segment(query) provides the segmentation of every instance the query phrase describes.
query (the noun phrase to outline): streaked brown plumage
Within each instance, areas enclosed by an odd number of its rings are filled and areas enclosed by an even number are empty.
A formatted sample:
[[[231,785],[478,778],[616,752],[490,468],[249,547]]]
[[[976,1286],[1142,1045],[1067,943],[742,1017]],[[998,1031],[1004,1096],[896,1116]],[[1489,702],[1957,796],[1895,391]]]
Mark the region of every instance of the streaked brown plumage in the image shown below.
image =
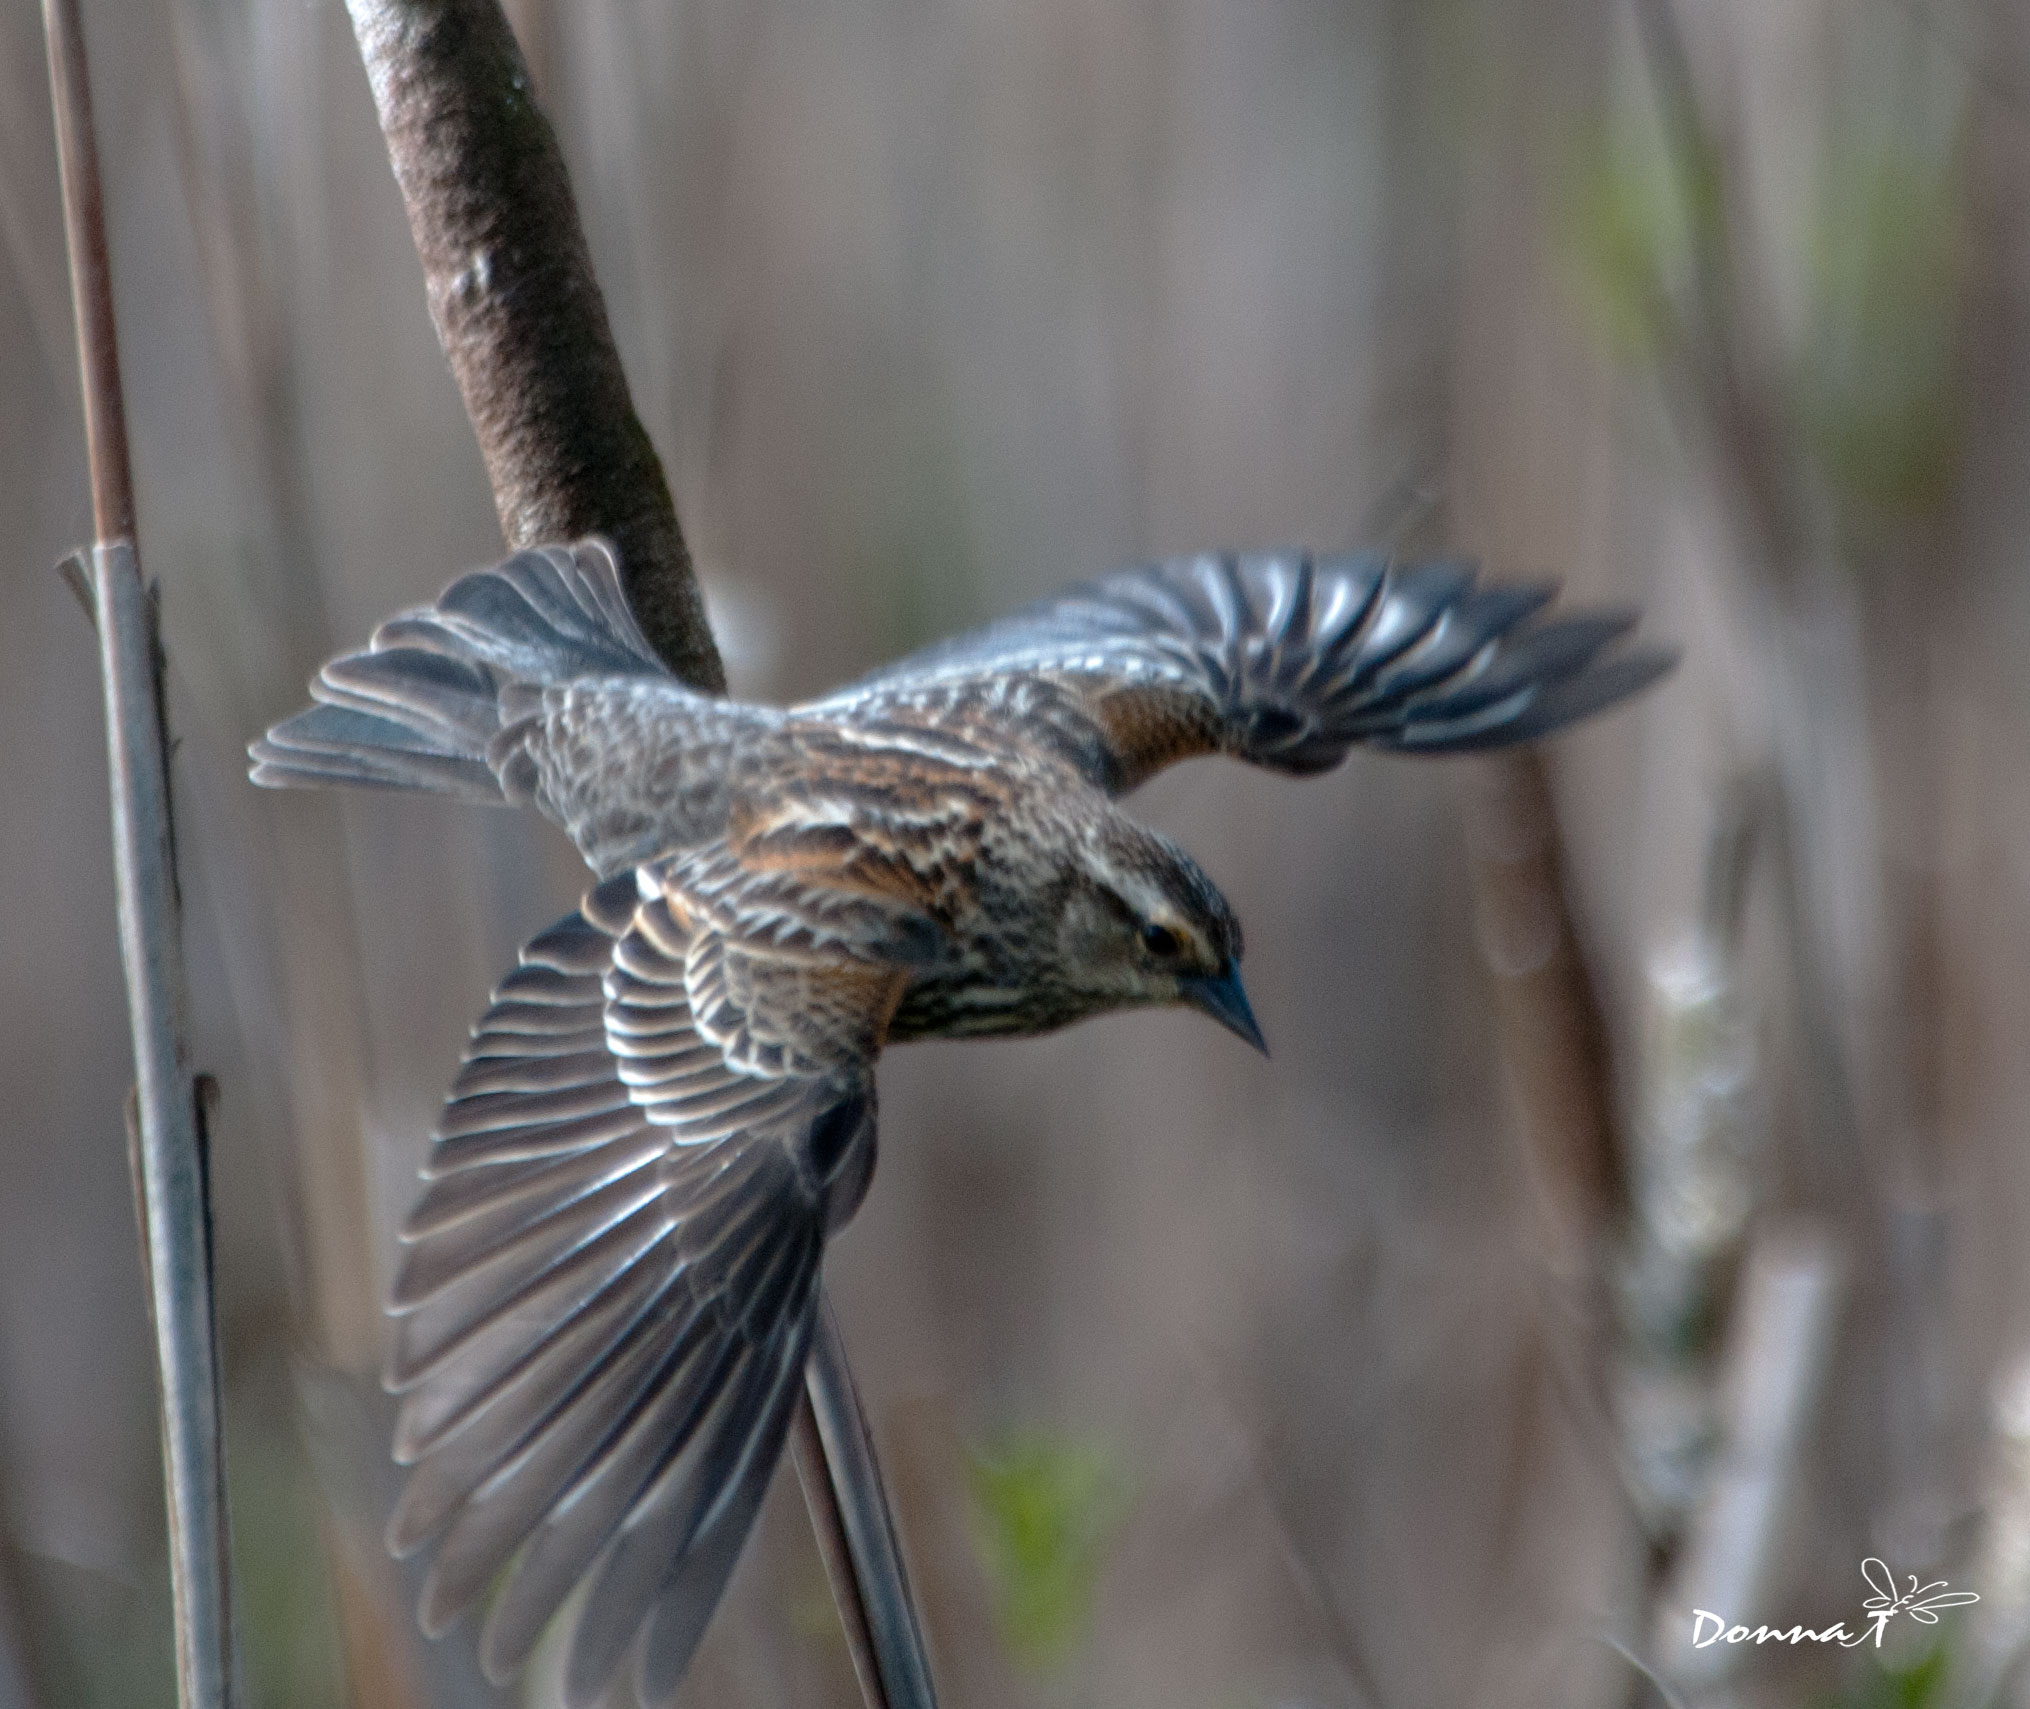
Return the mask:
[[[1241,930],[1225,900],[1183,850],[1122,814],[1115,800],[1169,762],[1215,751],[1300,775],[1331,768],[1353,744],[1453,752],[1534,738],[1628,696],[1669,668],[1660,651],[1610,651],[1633,620],[1613,614],[1540,621],[1547,588],[1475,589],[1470,567],[1285,556],[1181,560],[1092,584],[891,666],[824,700],[784,711],[701,697],[670,678],[633,624],[608,550],[590,542],[527,553],[466,577],[319,674],[311,707],[252,745],[256,782],[406,787],[535,807],[565,827],[601,879],[578,912],[530,943],[479,1024],[441,1121],[395,1289],[398,1458],[414,1466],[389,1534],[399,1553],[436,1542],[421,1618],[440,1631],[511,1566],[480,1640],[490,1672],[517,1668],[573,1585],[591,1573],[567,1668],[571,1702],[592,1703],[630,1653],[644,1702],[669,1699],[731,1570],[780,1451],[808,1343],[824,1240],[866,1192],[875,1154],[873,1063],[884,1044],[929,1036],[1037,1033],[1125,1005],[1191,1003],[1259,1045],[1239,977]]]

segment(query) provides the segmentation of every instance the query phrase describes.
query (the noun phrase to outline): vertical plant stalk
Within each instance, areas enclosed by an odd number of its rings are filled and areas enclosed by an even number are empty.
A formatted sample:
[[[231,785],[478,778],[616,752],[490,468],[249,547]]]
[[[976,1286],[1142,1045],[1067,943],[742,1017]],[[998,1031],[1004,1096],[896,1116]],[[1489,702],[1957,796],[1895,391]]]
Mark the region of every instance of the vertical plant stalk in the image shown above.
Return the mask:
[[[1830,553],[1798,460],[1798,429],[1781,391],[1766,379],[1783,365],[1766,355],[1755,310],[1774,298],[1760,270],[1745,266],[1739,230],[1745,223],[1731,205],[1737,172],[1725,173],[1715,126],[1702,107],[1674,0],[1632,0],[1642,61],[1653,85],[1678,194],[1694,218],[1692,301],[1681,307],[1656,285],[1645,308],[1664,358],[1663,392],[1697,440],[1710,448],[1740,547],[1738,568],[1778,622],[1770,667],[1796,696],[1782,711],[1796,726],[1778,744],[1759,813],[1781,887],[1809,1075],[1807,1081],[1820,1176],[1852,1171],[1867,1179],[1880,1167],[1865,1145],[1855,1076],[1841,1040],[1841,1007],[1801,859],[1809,852],[1830,753],[1859,760],[1853,769],[1870,776],[1876,770],[1863,717],[1849,717],[1842,696],[1856,670],[1853,642],[1843,629],[1815,648],[1801,648],[1788,632],[1813,604],[1805,573]]]
[[[1604,1027],[1597,999],[1574,932],[1567,901],[1555,810],[1539,752],[1529,749],[1489,759],[1477,771],[1469,797],[1468,820],[1480,948],[1495,981],[1498,1027],[1530,1183],[1551,1273],[1562,1284],[1588,1288],[1597,1281],[1601,1237],[1626,1207],[1626,1190],[1612,1116]]]
[[[186,1029],[186,1000],[155,604],[140,576],[107,244],[78,0],[44,0],[44,14],[78,340],[96,535],[89,566],[105,693],[119,930],[135,1049],[144,1260],[158,1357],[180,1703],[187,1709],[221,1709],[231,1701],[233,1644],[218,1363],[213,1309],[211,1227],[202,1124]]]
[[[44,0],[43,7],[81,379],[96,538],[100,545],[134,538],[134,501],[117,352],[117,337],[107,239],[79,0]]]
[[[868,1703],[882,1702],[882,1685],[866,1610],[861,1596],[808,1387],[799,1398],[791,1426],[790,1447],[803,1495],[812,1517],[816,1544],[834,1600],[855,1677]]]
[[[535,101],[528,70],[498,0],[346,0],[425,277],[433,321],[480,443],[506,542],[516,548],[601,533],[615,543],[630,604],[650,641],[676,674],[699,689],[723,691],[724,677],[662,467],[632,405],[555,135]],[[855,1657],[869,1709],[929,1709],[934,1702],[914,1605],[902,1567],[889,1505],[828,1303],[824,1301],[795,1437],[809,1508],[849,1640],[857,1632],[872,1657]],[[828,1489],[813,1475],[821,1458]]]
[[[1929,784],[1894,742],[1896,697],[1883,680],[1923,647],[1912,621],[1939,597],[1929,581],[1913,609],[1895,595],[1914,570],[1862,576],[1832,469],[1810,455],[1798,402],[1780,381],[1792,369],[1763,328],[1778,297],[1767,268],[1744,264],[1751,223],[1733,204],[1743,172],[1720,173],[1719,129],[1695,84],[1676,0],[1634,0],[1644,67],[1655,91],[1680,199],[1705,210],[1690,256],[1699,284],[1690,303],[1658,302],[1667,395],[1712,459],[1738,542],[1736,570],[1761,601],[1770,635],[1764,670],[1773,696],[1771,846],[1798,1024],[1809,1196],[1877,1261],[1867,1271],[1881,1320],[1870,1404],[1880,1436],[1878,1474],[1853,1497],[1872,1522],[1912,1525],[1911,1554],[1943,1552],[1941,1447],[1952,1433],[1939,1413],[1939,1322],[1955,1223],[1941,1179],[1934,1080],[1920,1032],[1886,1018],[1886,1005],[1842,988],[1874,973],[1907,1012],[1924,1018],[1936,1007],[1924,930],[1937,901],[1937,877],[1907,869],[1898,888],[1884,853],[1881,813],[1900,781],[1922,802]],[[1730,368],[1738,408],[1699,383],[1698,371]],[[1927,680],[1919,666],[1906,689],[1923,706]],[[1932,830],[1921,809],[1905,805],[1920,835]],[[1938,574],[1936,553],[1921,560],[1928,575]],[[1868,650],[1870,625],[1887,644]]]
[[[935,1699],[925,1646],[871,1436],[848,1365],[844,1343],[828,1296],[821,1295],[806,1384],[794,1428],[799,1468],[810,1494],[810,1477],[803,1471],[813,1437],[829,1473],[834,1501],[828,1522],[819,1524],[820,1544],[851,1643],[855,1624],[847,1602],[854,1602],[871,1656],[873,1680],[856,1649],[854,1660],[867,1701],[894,1709],[934,1709]],[[819,1503],[812,1501],[814,1521],[819,1518]],[[839,1571],[841,1557],[850,1571]]]
[[[1726,1374],[1720,1386],[1723,1448],[1719,1465],[1653,1613],[1652,1649],[1663,1667],[1686,1685],[1703,1691],[1739,1671],[1748,1653],[1727,1644],[1694,1649],[1690,1636],[1695,1609],[1758,1611],[1777,1605],[1783,1590],[1783,1547],[1797,1517],[1805,1459],[1819,1423],[1846,1292],[1846,1266],[1837,1242],[1812,1220],[1779,1221],[1759,1234],[1745,1266],[1729,1334]]]
[[[361,1107],[366,1041],[358,939],[339,802],[310,796],[264,818],[265,840],[230,816],[259,809],[234,790],[218,832],[206,839],[208,891],[231,902],[219,910],[229,993],[239,1013],[271,1013],[283,1044],[242,1093],[256,1102],[272,1090],[280,1117],[264,1126],[300,1396],[318,1368],[349,1373],[377,1390],[383,1329]],[[252,40],[235,32],[249,21],[203,0],[170,0],[176,154],[219,371],[229,390],[228,424],[259,507],[259,559],[291,568],[262,589],[247,615],[266,629],[261,644],[242,654],[236,727],[300,689],[305,661],[331,652],[317,569],[320,549],[310,515],[296,353],[275,287],[276,249],[261,216],[263,183],[288,198],[287,174],[263,157],[234,52]],[[424,1699],[413,1656],[424,1642],[403,1599],[379,1593],[379,1528],[353,1502],[354,1488],[320,1475],[320,1542],[336,1603],[347,1700],[361,1709],[418,1709]],[[299,1419],[314,1472],[330,1468],[309,1434],[332,1415],[305,1402]],[[319,54],[291,56],[291,72],[308,81],[319,75]],[[456,1667],[448,1651],[432,1659]]]

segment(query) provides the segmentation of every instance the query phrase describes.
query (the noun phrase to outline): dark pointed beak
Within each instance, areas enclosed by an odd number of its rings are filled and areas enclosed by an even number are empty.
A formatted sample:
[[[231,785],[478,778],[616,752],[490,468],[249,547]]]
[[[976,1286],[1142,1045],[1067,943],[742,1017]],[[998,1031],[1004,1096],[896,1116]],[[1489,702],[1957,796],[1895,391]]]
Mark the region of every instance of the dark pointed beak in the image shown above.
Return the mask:
[[[1254,1016],[1242,982],[1237,962],[1230,959],[1221,975],[1186,978],[1180,982],[1183,1001],[1199,1009],[1267,1056],[1268,1047]]]

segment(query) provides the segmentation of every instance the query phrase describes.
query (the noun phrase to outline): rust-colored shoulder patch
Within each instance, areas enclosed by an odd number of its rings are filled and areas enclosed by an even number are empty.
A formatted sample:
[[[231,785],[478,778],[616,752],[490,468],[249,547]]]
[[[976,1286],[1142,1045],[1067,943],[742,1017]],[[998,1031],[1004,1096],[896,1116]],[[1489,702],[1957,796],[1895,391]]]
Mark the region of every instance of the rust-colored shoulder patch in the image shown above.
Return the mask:
[[[1117,791],[1129,790],[1159,770],[1185,759],[1219,751],[1225,728],[1218,710],[1201,690],[1168,683],[1131,683],[1111,685],[1087,699],[1092,715],[1104,732],[1116,774],[1113,785]]]

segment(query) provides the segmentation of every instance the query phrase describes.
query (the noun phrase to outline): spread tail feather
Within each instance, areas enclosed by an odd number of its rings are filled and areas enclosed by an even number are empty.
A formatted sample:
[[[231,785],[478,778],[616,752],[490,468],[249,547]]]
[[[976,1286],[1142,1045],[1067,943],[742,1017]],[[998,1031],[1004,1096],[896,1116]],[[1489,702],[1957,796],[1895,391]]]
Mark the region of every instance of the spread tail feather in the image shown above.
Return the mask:
[[[403,612],[377,628],[367,650],[338,657],[322,669],[310,688],[315,705],[276,725],[249,748],[253,782],[270,787],[340,785],[418,790],[499,805],[505,797],[489,762],[489,746],[502,727],[502,695],[515,686],[539,687],[583,676],[668,676],[628,610],[611,549],[597,539],[522,552],[452,583],[434,605]]]

